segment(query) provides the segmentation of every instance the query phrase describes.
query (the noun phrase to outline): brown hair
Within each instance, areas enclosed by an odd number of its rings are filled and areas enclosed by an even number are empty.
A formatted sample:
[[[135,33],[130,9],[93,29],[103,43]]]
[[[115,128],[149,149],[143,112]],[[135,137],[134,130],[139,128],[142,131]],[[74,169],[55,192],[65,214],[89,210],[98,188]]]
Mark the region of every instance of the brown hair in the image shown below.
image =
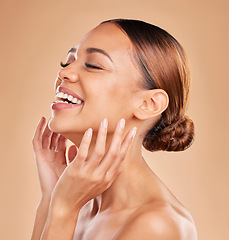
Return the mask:
[[[190,83],[190,75],[186,56],[183,48],[177,40],[164,30],[156,26],[139,20],[119,19],[114,19],[103,22],[104,23],[108,22],[113,23],[126,33],[133,45],[134,55],[143,77],[142,87],[146,89],[162,89],[166,91],[169,97],[169,104],[167,109],[162,114],[160,119],[147,133],[143,141],[143,145],[147,150],[152,151],[162,150],[169,151],[181,151],[186,149],[192,144],[194,137],[194,125],[192,121],[188,116],[184,115],[186,110],[189,93]]]

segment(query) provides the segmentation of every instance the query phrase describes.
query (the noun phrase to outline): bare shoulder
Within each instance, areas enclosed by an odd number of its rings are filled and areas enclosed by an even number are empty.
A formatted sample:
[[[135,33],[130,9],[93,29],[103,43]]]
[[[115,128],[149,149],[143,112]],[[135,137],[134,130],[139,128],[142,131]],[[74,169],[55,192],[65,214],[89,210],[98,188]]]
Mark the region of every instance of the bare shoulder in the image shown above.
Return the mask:
[[[134,216],[115,236],[114,240],[124,240],[128,239],[135,240],[152,240],[150,239],[159,240],[197,240],[197,235],[195,225],[191,217],[188,213],[182,214],[178,213],[177,211],[167,204],[161,204],[155,208],[155,204],[150,204],[139,211]]]

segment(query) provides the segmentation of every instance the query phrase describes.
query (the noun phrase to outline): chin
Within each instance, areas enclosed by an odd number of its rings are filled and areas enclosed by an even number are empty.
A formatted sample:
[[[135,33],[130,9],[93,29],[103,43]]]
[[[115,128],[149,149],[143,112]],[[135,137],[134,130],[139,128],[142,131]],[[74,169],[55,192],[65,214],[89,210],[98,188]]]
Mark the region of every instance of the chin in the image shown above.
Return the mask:
[[[79,146],[83,135],[84,134],[80,132],[82,131],[74,131],[71,127],[70,129],[70,124],[63,120],[61,121],[55,117],[52,117],[49,122],[49,125],[48,125],[51,131],[55,132],[60,134],[69,140],[77,146]]]
[[[66,132],[67,128],[66,130],[66,123],[64,121],[60,121],[54,117],[52,116],[50,120],[48,125],[51,131],[61,134],[64,134],[62,133]]]
[[[74,129],[73,123],[68,121],[67,121],[66,117],[64,120],[62,117],[60,118],[57,116],[52,116],[50,120],[48,125],[51,131],[54,132],[58,133],[62,135],[68,139],[72,141],[74,141],[79,138],[81,138],[84,132],[83,130],[83,133],[81,129]]]
[[[52,116],[50,120],[48,125],[51,131],[58,133],[64,136],[66,135],[66,133],[70,131],[69,126],[66,121],[58,119],[57,118]]]

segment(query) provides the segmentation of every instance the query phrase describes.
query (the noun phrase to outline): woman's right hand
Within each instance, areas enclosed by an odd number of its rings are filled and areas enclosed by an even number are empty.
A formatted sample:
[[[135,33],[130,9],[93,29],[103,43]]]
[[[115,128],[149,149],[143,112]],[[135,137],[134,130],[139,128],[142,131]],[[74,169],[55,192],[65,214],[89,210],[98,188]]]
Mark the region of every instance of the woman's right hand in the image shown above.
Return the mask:
[[[53,190],[59,178],[67,166],[66,155],[66,138],[59,134],[51,131],[48,126],[48,122],[45,127],[46,120],[43,116],[38,123],[32,142],[33,146],[34,152],[38,173],[42,195],[42,199],[43,198],[50,200]],[[76,155],[77,151],[74,145],[69,148],[68,156],[70,161],[73,160]]]
[[[89,150],[92,139],[92,130],[90,127],[84,134],[79,147],[78,154],[65,170],[58,181],[53,192],[50,208],[52,213],[61,213],[61,216],[73,216],[73,219],[77,214],[79,209],[81,209],[87,202],[103,193],[110,187],[121,172],[122,168],[122,163],[125,158],[136,132],[136,128],[134,128],[127,133],[124,138],[125,119],[121,119],[117,125],[114,132],[109,146],[107,146],[107,119],[104,119],[101,123],[97,135],[94,147],[89,154]]]

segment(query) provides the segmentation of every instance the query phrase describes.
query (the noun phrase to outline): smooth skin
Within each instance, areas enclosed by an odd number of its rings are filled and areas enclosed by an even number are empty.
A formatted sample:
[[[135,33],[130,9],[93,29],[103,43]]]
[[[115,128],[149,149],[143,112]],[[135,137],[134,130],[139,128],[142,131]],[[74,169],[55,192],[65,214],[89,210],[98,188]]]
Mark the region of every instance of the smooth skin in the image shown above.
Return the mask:
[[[62,86],[70,89],[83,98],[84,104],[75,108],[60,110],[53,110],[51,118],[48,122],[42,117],[36,129],[33,139],[33,145],[42,195],[41,200],[38,206],[31,240],[43,239],[50,240],[66,239],[87,240],[136,240],[147,240],[151,239],[160,240],[196,240],[197,236],[194,221],[189,213],[148,166],[142,156],[141,149],[141,144],[145,134],[150,126],[154,125],[169,104],[168,95],[162,89],[146,90],[140,87],[140,74],[132,55],[132,44],[126,35],[114,24],[106,23],[97,27],[87,34],[80,43],[76,46],[77,50],[69,53],[67,60],[68,66],[60,70],[54,87]],[[108,53],[112,60],[100,53],[87,51],[90,47],[102,49]],[[69,148],[66,160],[66,139],[70,139],[74,144]]]

